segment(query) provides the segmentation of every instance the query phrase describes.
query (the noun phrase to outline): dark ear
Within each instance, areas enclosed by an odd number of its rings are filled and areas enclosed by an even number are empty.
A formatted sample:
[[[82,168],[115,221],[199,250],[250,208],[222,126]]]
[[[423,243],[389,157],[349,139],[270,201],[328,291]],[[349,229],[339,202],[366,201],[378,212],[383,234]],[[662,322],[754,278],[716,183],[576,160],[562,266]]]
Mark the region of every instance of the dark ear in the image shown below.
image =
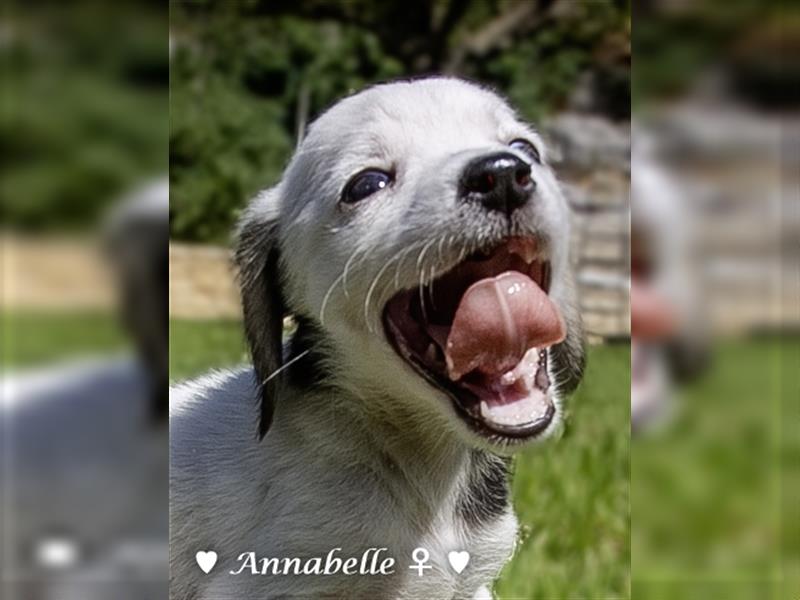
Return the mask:
[[[260,406],[259,438],[263,438],[271,423],[281,378],[272,376],[282,367],[282,332],[285,307],[281,291],[280,256],[278,245],[278,223],[270,208],[262,201],[271,199],[265,196],[256,200],[253,207],[247,211],[240,225],[234,257],[237,268],[243,311],[245,331],[259,386]]]

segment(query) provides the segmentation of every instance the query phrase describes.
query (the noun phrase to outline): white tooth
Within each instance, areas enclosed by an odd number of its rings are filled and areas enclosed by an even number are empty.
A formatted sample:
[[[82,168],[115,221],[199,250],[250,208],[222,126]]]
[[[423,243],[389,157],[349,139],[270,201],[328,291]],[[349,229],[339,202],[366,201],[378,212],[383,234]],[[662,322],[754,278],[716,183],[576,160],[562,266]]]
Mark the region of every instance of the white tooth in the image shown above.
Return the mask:
[[[425,358],[426,361],[432,363],[436,361],[436,350],[435,346],[432,341],[426,349]]]
[[[517,377],[515,370],[510,370],[501,376],[500,381],[502,385],[511,385],[516,381]]]
[[[536,257],[536,249],[531,245],[523,245],[523,258],[526,263],[532,263]]]
[[[529,396],[508,404],[490,404],[485,401],[481,401],[480,406],[480,412],[482,417],[493,423],[500,425],[515,426],[530,422],[543,417],[547,413],[548,403],[547,398],[540,394],[533,394]]]

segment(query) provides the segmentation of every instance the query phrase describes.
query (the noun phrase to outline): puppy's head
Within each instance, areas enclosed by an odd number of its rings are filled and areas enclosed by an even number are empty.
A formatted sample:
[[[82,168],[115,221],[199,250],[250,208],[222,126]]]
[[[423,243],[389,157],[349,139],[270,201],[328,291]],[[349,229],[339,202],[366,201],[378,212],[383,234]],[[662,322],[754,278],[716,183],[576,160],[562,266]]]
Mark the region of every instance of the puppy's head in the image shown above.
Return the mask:
[[[401,427],[431,427],[452,431],[470,443],[498,449],[549,435],[560,424],[559,396],[575,387],[583,367],[582,339],[568,262],[568,208],[549,166],[541,139],[494,93],[455,79],[429,79],[376,86],[339,102],[314,122],[278,185],[257,197],[242,219],[237,253],[247,332],[257,373],[263,383],[262,435],[270,423],[274,396],[286,373],[275,376],[286,358],[317,362],[316,383],[347,389],[364,404],[360,408]],[[281,319],[293,313],[302,327],[289,357],[281,356]]]

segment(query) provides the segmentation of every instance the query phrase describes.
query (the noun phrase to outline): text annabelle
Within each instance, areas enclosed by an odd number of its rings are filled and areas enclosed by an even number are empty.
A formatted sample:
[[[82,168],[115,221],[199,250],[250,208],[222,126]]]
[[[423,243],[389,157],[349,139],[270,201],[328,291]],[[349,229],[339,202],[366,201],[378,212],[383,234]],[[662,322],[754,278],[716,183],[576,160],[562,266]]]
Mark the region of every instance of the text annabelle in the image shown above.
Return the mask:
[[[238,556],[237,562],[242,563],[237,570],[230,570],[231,575],[247,574],[258,575],[332,575],[336,574],[353,575],[388,575],[394,573],[395,559],[388,556],[380,557],[381,553],[386,553],[388,548],[369,548],[359,556],[343,558],[335,556],[343,550],[338,547],[329,551],[325,557],[299,558],[257,558],[255,552],[244,552]]]

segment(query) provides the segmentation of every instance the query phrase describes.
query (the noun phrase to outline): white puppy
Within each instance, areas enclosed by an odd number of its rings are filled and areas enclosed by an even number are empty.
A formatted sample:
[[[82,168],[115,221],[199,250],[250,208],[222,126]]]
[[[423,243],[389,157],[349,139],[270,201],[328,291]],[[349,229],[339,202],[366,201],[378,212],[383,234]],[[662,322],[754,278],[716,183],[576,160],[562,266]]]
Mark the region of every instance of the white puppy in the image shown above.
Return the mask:
[[[583,367],[583,350],[568,261],[568,208],[546,159],[541,139],[494,93],[456,79],[430,79],[375,86],[339,102],[313,124],[278,185],[255,200],[242,219],[236,255],[253,368],[214,374],[176,388],[171,394],[171,594],[177,600],[275,598],[483,598],[515,546],[516,521],[508,501],[508,454],[517,447],[549,436],[560,427],[560,398],[577,384]],[[336,547],[341,557],[360,557],[368,548],[383,548],[394,561],[390,573],[366,575],[275,574],[271,562],[264,574],[253,574],[246,552],[260,559],[323,558]],[[427,549],[430,568],[421,576],[409,568],[415,547]],[[216,551],[218,564],[206,575],[194,561],[197,551]],[[299,327],[282,350],[282,318],[293,314]],[[448,561],[449,552],[469,551],[470,561],[459,575]]]

